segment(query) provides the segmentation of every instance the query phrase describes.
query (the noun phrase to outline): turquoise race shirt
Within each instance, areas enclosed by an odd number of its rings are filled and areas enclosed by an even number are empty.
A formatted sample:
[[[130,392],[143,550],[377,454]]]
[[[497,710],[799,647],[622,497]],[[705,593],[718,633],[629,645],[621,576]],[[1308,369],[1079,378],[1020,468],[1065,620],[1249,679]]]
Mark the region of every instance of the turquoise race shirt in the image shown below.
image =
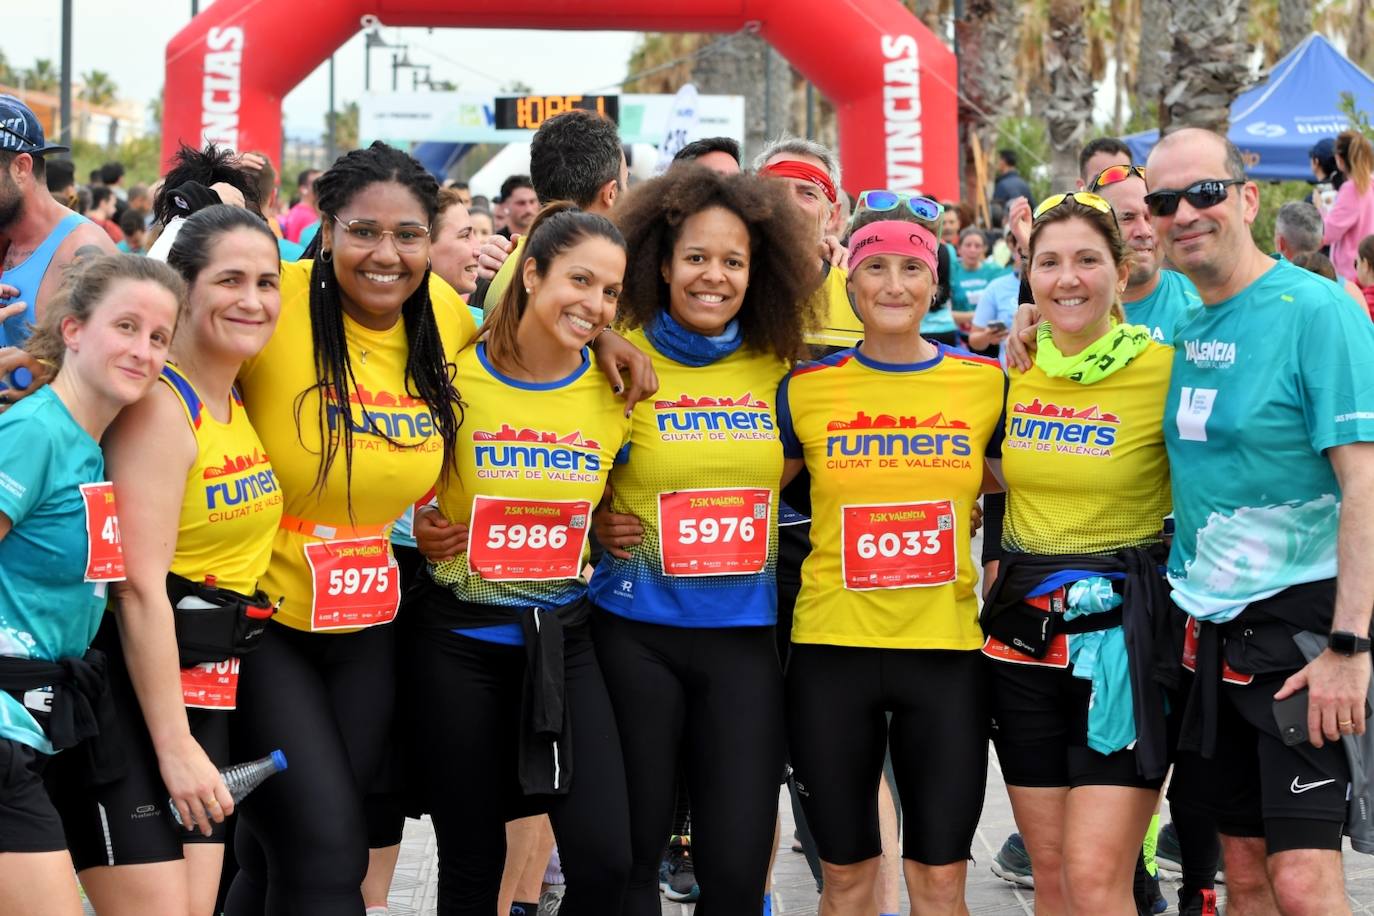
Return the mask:
[[[954,311],[975,311],[985,289],[992,281],[1008,272],[1007,268],[998,265],[987,259],[975,270],[970,271],[956,258],[951,263],[951,304]]]
[[[77,423],[50,387],[43,388],[0,415],[0,511],[11,520],[12,528],[0,542],[0,655],[53,661],[83,655],[93,639],[105,606],[105,584],[84,581],[88,551],[85,510],[80,485],[104,480],[103,457],[98,445]],[[13,740],[49,754],[55,751],[43,731],[21,702],[8,693],[0,692],[0,738]]]
[[[1124,304],[1127,322],[1149,328],[1153,339],[1163,344],[1172,344],[1177,326],[1187,314],[1196,309],[1202,308],[1202,301],[1193,283],[1182,273],[1165,269],[1160,271],[1158,284],[1151,294],[1138,301]]]
[[[1196,618],[1218,622],[1230,621],[1249,605],[1295,585],[1335,577],[1340,491],[1325,449],[1374,439],[1374,324],[1339,287],[1290,264],[1280,262],[1233,298],[1189,312],[1177,329],[1171,384],[1164,419],[1177,525],[1168,564],[1175,603]]]

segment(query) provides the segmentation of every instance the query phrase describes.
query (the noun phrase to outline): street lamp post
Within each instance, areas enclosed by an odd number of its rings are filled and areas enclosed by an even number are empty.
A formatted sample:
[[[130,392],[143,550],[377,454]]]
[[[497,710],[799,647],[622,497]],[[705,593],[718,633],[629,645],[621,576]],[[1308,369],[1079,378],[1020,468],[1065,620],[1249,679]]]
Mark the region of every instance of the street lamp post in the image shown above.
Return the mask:
[[[371,30],[365,33],[365,91],[370,91],[370,53],[373,48],[387,48],[398,47],[387,42],[381,34],[379,29],[374,26]]]

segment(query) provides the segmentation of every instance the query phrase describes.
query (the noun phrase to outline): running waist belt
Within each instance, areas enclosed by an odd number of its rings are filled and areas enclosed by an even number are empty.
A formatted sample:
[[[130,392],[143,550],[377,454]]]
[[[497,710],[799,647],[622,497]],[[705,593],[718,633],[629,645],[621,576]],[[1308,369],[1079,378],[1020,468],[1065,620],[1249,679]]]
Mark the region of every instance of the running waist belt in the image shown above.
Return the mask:
[[[527,666],[522,686],[519,761],[519,778],[524,795],[566,794],[572,782],[574,769],[570,736],[571,724],[565,702],[564,633],[568,629],[584,625],[592,607],[586,596],[552,611],[534,607],[517,608],[462,602],[448,589],[435,584],[426,571],[421,573],[408,593],[407,604],[414,602],[420,615],[420,626],[463,630],[511,624],[516,617],[523,628]]]
[[[101,733],[108,734],[115,728],[115,710],[109,687],[106,655],[92,647],[80,658],[67,658],[56,661],[0,656],[0,689],[12,693],[22,704],[24,692],[42,688],[52,689],[49,710],[37,712],[46,734],[56,750],[70,749],[82,743],[86,749],[86,776],[90,785],[104,785],[124,778],[125,760],[119,743],[98,740]]]
[[[222,661],[231,657],[247,655],[256,649],[268,622],[277,611],[281,602],[273,605],[264,592],[260,591],[251,596],[193,581],[169,572],[167,578],[167,588],[173,611],[180,666],[185,668],[208,662]]]
[[[1040,556],[1008,552],[1001,559],[999,574],[990,590],[979,620],[984,632],[1015,646],[1005,635],[1035,646],[1042,628],[1048,630],[1058,617],[1059,633],[1090,632],[1112,624],[1111,618],[1119,613],[1126,643],[1137,737],[1134,753],[1138,773],[1145,779],[1161,779],[1168,768],[1169,748],[1161,688],[1179,686],[1179,655],[1171,623],[1176,620],[1161,567],[1164,557],[1163,546],[1126,547],[1109,554]],[[1118,611],[1090,615],[1065,623],[1060,615],[1026,605],[1026,599],[1093,575],[1122,579],[1122,604]],[[1008,625],[1024,619],[1031,614],[1032,628],[1008,633]],[[1036,621],[1034,613],[1045,615]]]

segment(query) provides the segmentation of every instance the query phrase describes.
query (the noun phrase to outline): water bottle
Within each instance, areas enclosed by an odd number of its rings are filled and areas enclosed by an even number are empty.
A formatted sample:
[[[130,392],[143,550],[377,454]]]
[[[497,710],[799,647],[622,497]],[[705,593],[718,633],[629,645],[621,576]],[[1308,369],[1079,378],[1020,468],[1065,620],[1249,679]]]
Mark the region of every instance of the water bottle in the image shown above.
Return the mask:
[[[269,756],[254,761],[232,765],[221,770],[220,773],[235,805],[269,777],[287,768],[287,760],[282,750],[278,749],[271,752]],[[174,819],[180,825],[184,826],[177,808],[169,798],[169,805]]]

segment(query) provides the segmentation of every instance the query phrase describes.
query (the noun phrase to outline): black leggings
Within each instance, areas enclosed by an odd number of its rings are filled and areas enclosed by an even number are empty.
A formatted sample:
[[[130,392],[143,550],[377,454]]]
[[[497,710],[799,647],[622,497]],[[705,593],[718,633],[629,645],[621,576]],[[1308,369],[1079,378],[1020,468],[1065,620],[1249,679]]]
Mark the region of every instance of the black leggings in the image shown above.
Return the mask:
[[[565,708],[571,719],[572,771],[570,792],[556,796],[524,796],[517,775],[522,683],[526,666],[525,648],[486,642],[432,627],[419,628],[406,643],[403,662],[414,679],[415,693],[406,707],[407,758],[411,778],[417,780],[435,829],[439,858],[439,916],[491,916],[495,913],[505,858],[505,822],[547,811],[550,816],[567,885],[561,912],[567,916],[614,916],[620,912],[630,868],[630,835],[624,771],[616,722],[586,626],[565,631]]]
[[[633,862],[625,916],[658,916],[658,868],[672,828],[679,764],[683,769],[691,805],[692,853],[701,896],[695,912],[702,915],[760,913],[773,845],[779,789],[784,773],[785,745],[782,681],[772,627],[681,628],[649,624],[598,611],[592,620],[596,647],[621,731],[630,804]]]
[[[369,862],[363,798],[382,760],[391,726],[395,658],[392,626],[379,626],[348,634],[310,634],[272,623],[257,650],[242,661],[237,710],[230,729],[235,760],[257,759],[277,748],[284,749],[290,768],[265,782],[241,804],[235,843],[240,869],[226,902],[226,916],[343,916],[364,912],[360,888]]]

